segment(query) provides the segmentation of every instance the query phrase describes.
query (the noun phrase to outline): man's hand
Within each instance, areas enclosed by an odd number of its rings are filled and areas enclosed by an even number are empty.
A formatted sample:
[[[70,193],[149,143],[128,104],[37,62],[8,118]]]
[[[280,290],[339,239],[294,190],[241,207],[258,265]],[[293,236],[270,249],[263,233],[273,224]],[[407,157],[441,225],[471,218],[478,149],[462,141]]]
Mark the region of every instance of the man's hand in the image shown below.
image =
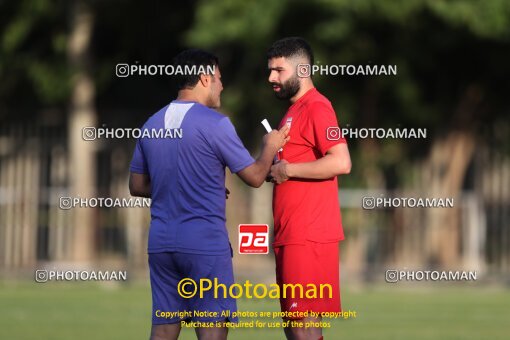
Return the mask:
[[[271,167],[270,174],[273,183],[280,184],[288,180],[290,178],[289,177],[287,173],[287,167],[288,161],[284,160],[282,160],[277,162]]]
[[[330,148],[324,156],[314,161],[301,163],[289,163],[284,167],[285,175],[290,178],[311,179],[328,179],[342,174],[346,174],[350,173],[351,167],[351,162],[348,148],[346,143],[340,143]],[[278,172],[283,172],[280,168]],[[271,175],[273,171],[271,168]]]
[[[264,146],[268,147],[272,150],[276,150],[273,152],[275,153],[287,143],[291,136],[288,136],[290,128],[286,124],[279,130],[273,130],[267,134],[263,138],[263,142]]]
[[[253,187],[260,187],[264,182],[269,172],[275,156],[280,148],[283,147],[290,138],[288,135],[289,131],[289,127],[285,125],[278,131],[274,130],[264,136],[263,143],[263,148],[260,156],[254,163],[238,172],[237,175],[247,184]]]

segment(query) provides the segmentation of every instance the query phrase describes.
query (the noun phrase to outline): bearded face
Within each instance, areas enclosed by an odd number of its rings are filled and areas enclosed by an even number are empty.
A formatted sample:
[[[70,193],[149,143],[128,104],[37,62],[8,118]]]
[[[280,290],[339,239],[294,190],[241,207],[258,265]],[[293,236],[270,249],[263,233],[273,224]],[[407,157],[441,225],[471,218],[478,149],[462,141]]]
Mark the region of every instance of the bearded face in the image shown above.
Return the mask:
[[[298,77],[295,74],[286,81],[282,83],[273,82],[272,84],[275,95],[278,99],[284,100],[288,100],[296,95],[296,94],[300,89],[300,82]]]

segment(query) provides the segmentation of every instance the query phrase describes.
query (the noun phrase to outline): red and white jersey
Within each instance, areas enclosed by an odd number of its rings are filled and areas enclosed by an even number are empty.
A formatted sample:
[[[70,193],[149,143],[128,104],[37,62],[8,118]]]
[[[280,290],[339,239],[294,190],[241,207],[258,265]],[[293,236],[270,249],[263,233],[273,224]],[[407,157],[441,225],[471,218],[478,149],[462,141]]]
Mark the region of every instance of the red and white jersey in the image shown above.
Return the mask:
[[[273,195],[273,208],[275,237],[274,242],[275,247],[291,244],[304,244],[305,240],[323,243],[336,242],[344,239],[338,195],[338,187],[337,176],[328,179],[320,180],[292,178],[281,184],[274,186]],[[330,102],[313,87],[294,103],[288,110],[279,125],[279,129],[285,124],[290,125],[290,140],[279,154],[279,159],[284,159],[291,163],[311,162],[323,157],[332,146],[347,142],[339,134],[339,128],[335,113]]]

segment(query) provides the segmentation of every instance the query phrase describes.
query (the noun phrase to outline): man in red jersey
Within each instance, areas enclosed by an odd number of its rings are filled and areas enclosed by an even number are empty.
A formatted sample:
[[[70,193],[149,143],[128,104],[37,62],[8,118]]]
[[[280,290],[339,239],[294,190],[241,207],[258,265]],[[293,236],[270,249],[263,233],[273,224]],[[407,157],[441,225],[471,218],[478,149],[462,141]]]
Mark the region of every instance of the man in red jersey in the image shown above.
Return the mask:
[[[278,99],[289,100],[291,105],[280,123],[280,127],[286,124],[290,127],[290,140],[279,154],[279,161],[272,166],[270,174],[275,185],[273,195],[274,233],[274,247],[276,262],[276,280],[282,289],[280,301],[282,311],[287,313],[287,319],[303,322],[303,327],[286,327],[285,332],[287,339],[318,339],[322,338],[321,313],[328,312],[340,312],[339,257],[339,241],[344,239],[339,206],[337,175],[348,174],[351,168],[351,160],[345,139],[341,137],[335,113],[329,100],[317,91],[313,84],[310,73],[313,62],[313,53],[307,42],[299,37],[282,39],[273,44],[267,54],[269,72],[269,80]],[[314,294],[299,296],[299,290],[285,285],[302,286],[304,293],[311,284],[317,288],[317,298],[306,298]],[[323,290],[323,297],[319,296],[321,284],[328,288]],[[286,297],[282,297],[285,289]]]

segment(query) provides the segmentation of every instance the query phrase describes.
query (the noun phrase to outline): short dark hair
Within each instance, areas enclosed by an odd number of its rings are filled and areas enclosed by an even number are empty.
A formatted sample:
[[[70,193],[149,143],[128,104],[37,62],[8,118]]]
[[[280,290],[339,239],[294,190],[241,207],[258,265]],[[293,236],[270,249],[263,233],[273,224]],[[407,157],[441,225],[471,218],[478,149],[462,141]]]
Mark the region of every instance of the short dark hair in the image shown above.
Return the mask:
[[[180,66],[182,69],[186,66],[195,66],[198,71],[201,65],[206,72],[210,66],[218,67],[219,61],[218,57],[206,51],[199,49],[190,49],[180,52],[173,60],[173,66],[175,67]],[[178,90],[181,90],[187,88],[194,88],[200,79],[200,75],[198,73],[190,74],[183,73],[185,74],[176,74],[174,79]]]
[[[274,42],[270,48],[267,53],[267,59],[282,57],[289,58],[295,56],[303,56],[307,58],[309,63],[312,64],[314,63],[314,59],[313,52],[310,46],[303,38],[297,37],[287,37]]]

